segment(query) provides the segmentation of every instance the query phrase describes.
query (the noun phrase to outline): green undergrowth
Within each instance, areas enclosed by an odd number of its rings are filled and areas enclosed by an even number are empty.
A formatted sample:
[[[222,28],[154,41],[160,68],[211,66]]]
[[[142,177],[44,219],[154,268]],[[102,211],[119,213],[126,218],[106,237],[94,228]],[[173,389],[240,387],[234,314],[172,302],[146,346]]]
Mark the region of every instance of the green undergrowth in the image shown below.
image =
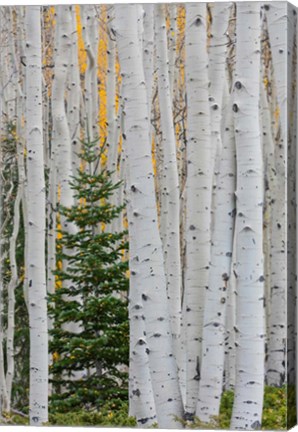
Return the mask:
[[[292,410],[290,404],[287,409],[287,399],[286,387],[279,388],[266,386],[265,389],[262,422],[262,430],[287,430],[287,410],[289,417]],[[201,422],[199,418],[195,418],[194,423],[187,422],[183,422],[185,427],[192,429],[230,429],[230,424],[232,413],[234,394],[232,391],[225,391],[222,396],[219,416],[214,418],[211,423],[208,424]]]
[[[99,411],[90,410],[70,411],[66,413],[50,413],[48,425],[71,426],[95,426],[136,427],[136,422],[134,418],[128,416],[128,401],[121,401],[113,400],[104,404]],[[262,430],[283,430],[287,429],[287,408],[288,410],[288,424],[295,420],[295,408],[292,404],[290,398],[292,393],[289,387],[288,409],[287,406],[287,391],[286,387],[278,388],[266,386],[265,391],[262,424]],[[234,395],[232,391],[225,391],[222,397],[220,411],[220,415],[208,424],[203,423],[197,417],[193,423],[181,421],[187,429],[229,429],[232,411]],[[16,414],[6,414],[2,423],[24,425],[28,424],[28,418],[23,417]]]

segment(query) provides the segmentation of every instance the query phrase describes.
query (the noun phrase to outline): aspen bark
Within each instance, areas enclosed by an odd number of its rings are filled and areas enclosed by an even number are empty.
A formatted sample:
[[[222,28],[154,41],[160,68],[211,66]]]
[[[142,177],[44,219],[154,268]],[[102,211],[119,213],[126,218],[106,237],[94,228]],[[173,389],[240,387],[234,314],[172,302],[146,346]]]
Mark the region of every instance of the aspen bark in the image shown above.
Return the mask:
[[[224,357],[224,345],[226,333],[225,325],[227,298],[228,281],[230,277],[232,252],[233,248],[233,239],[235,208],[234,194],[236,185],[235,180],[236,175],[234,134],[230,127],[232,114],[231,103],[226,108],[226,120],[225,127],[222,137],[222,149],[217,177],[217,185],[214,203],[214,208],[211,255],[209,281],[205,302],[202,350],[202,360],[200,376],[200,383],[198,401],[195,414],[204,422],[209,422],[213,416],[218,416],[223,385]]]
[[[260,80],[260,8],[259,3],[238,3],[236,29],[237,38],[235,75],[233,89],[234,97],[233,108],[234,114],[237,163],[237,190],[236,194],[237,214],[237,223],[236,264],[235,268],[237,283],[236,348],[236,373],[235,396],[231,425],[231,429],[257,429],[261,426],[264,388],[264,321],[263,317],[264,289],[263,242],[263,170],[259,106]]]
[[[206,4],[202,3],[198,4],[186,4],[186,60],[185,64],[186,76],[186,86],[188,110],[187,117],[187,168],[186,191],[186,264],[184,285],[185,289],[184,293],[185,311],[184,321],[186,337],[185,346],[187,360],[186,365],[186,403],[185,408],[186,414],[192,416],[195,410],[199,388],[203,320],[205,291],[208,286],[210,259],[210,235],[212,184],[212,152],[210,136],[211,131],[209,105],[208,99],[209,95],[208,87],[209,83],[208,72],[207,37],[206,27],[207,23],[207,17]]]
[[[286,326],[286,289],[287,273],[285,249],[286,235],[286,203],[283,199],[286,195],[285,167],[287,132],[287,61],[287,33],[288,29],[287,18],[287,4],[281,4],[264,5],[265,12],[267,20],[273,66],[274,86],[276,90],[277,104],[276,109],[279,113],[273,133],[279,143],[275,146],[273,171],[275,175],[272,184],[272,194],[273,198],[271,206],[271,247],[270,254],[271,258],[270,269],[270,313],[268,325],[269,330],[268,339],[268,359],[266,377],[268,385],[281,386],[285,381],[285,366],[286,360],[285,356]]]
[[[26,106],[27,128],[26,134],[28,155],[27,159],[28,187],[27,207],[28,213],[28,251],[29,265],[28,269],[29,291],[30,352],[30,425],[41,425],[48,420],[48,346],[46,288],[45,255],[45,190],[42,125],[42,83],[41,40],[41,19],[39,6],[27,6],[26,17],[26,56],[27,60],[26,79]]]
[[[80,159],[79,154],[81,150],[80,137],[80,104],[81,98],[80,75],[78,52],[78,37],[76,25],[76,15],[75,8],[72,6],[71,15],[71,45],[70,68],[70,87],[68,90],[68,108],[67,112],[68,116],[68,122],[71,140],[72,168],[74,175],[80,167]]]
[[[98,30],[95,5],[82,5],[81,9],[83,28],[83,33],[85,48],[87,55],[87,69],[85,75],[85,90],[84,94],[85,98],[85,108],[86,116],[85,120],[86,136],[92,141],[98,137],[98,102],[97,79],[97,53],[99,33]]]
[[[149,140],[148,119],[148,105],[144,74],[142,52],[140,45],[137,24],[138,13],[136,5],[116,5],[115,10],[115,28],[122,79],[125,86],[125,124],[126,138],[124,142],[128,153],[132,214],[129,223],[129,230],[131,234],[135,233],[135,267],[133,277],[138,274],[142,280],[141,292],[144,305],[144,314],[149,355],[149,362],[158,423],[160,428],[174,428],[179,426],[179,422],[174,416],[182,417],[182,405],[177,376],[177,369],[173,355],[172,339],[167,304],[166,285],[161,242],[158,230],[153,169],[151,157],[151,144]]]
[[[181,311],[181,270],[180,247],[180,209],[179,184],[176,153],[176,143],[172,112],[172,106],[168,64],[167,39],[165,16],[165,5],[155,5],[155,30],[156,52],[156,62],[158,86],[158,95],[160,110],[160,115],[161,131],[162,135],[161,142],[163,157],[162,165],[161,169],[164,177],[162,194],[163,196],[161,212],[161,216],[165,229],[163,247],[165,270],[171,327],[173,338],[175,359],[177,357],[178,347],[178,340],[180,331]]]

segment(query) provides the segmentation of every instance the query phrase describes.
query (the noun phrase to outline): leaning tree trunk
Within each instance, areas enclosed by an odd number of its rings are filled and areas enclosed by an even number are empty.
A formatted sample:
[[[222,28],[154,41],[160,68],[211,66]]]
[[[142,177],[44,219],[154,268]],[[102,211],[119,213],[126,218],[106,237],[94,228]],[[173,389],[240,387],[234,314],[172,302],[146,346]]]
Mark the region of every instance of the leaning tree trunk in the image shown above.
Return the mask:
[[[46,288],[45,253],[45,190],[43,144],[42,115],[42,72],[41,49],[41,19],[39,6],[28,6],[26,16],[26,57],[27,61],[26,76],[26,111],[27,127],[26,134],[28,158],[27,156],[28,190],[27,204],[29,225],[28,229],[28,260],[30,264],[28,269],[29,291],[30,356],[30,425],[41,425],[48,420],[48,346]]]
[[[132,211],[129,223],[130,235],[134,235],[135,244],[135,267],[131,276],[139,275],[142,286],[138,287],[141,292],[149,353],[149,363],[159,428],[177,428],[180,423],[174,416],[182,417],[182,403],[179,389],[176,364],[173,355],[173,349],[167,301],[165,271],[164,273],[162,247],[158,229],[153,169],[151,155],[151,144],[149,138],[148,105],[144,74],[142,54],[139,39],[137,24],[137,18],[138,14],[136,5],[116,5],[115,10],[116,21],[115,27],[122,78],[125,89],[125,136],[124,143],[127,152],[129,164],[129,182]]]
[[[211,219],[212,173],[209,104],[208,100],[209,94],[208,87],[209,83],[208,72],[207,37],[207,11],[205,3],[191,3],[186,5],[186,60],[185,64],[186,76],[187,106],[187,157],[186,202],[186,263],[184,287],[184,320],[186,339],[185,343],[186,357],[186,404],[185,408],[186,414],[193,416],[195,410],[199,388],[202,332],[205,290],[208,285],[210,258],[210,229]]]
[[[260,90],[260,10],[259,3],[237,3],[237,26],[236,65],[233,91],[234,95],[233,112],[234,110],[237,163],[237,189],[236,196],[237,212],[236,273],[237,283],[236,352],[236,374],[235,397],[232,416],[231,429],[255,429],[260,427],[262,416],[264,381],[264,297],[263,234],[263,170],[259,106]]]

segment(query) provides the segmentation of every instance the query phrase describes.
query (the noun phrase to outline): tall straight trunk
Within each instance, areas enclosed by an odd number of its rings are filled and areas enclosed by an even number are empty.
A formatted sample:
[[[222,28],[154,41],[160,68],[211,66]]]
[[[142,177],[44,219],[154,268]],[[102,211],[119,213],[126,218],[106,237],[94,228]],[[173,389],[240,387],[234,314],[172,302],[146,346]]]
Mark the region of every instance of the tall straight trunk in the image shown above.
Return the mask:
[[[154,41],[154,4],[143,4],[144,11],[143,28],[144,28],[143,37],[143,58],[145,81],[147,91],[148,107],[150,128],[151,130],[151,120],[152,98],[153,86],[154,70],[153,63]]]
[[[70,71],[68,95],[68,121],[71,140],[72,164],[72,170],[75,176],[77,170],[80,168],[80,159],[79,154],[81,149],[80,138],[80,104],[81,98],[80,75],[78,52],[78,37],[76,25],[76,12],[74,7],[72,7],[71,14],[71,24],[72,28],[71,35],[71,46],[70,67]]]
[[[224,118],[226,110],[226,116],[222,138],[222,150],[217,175],[217,185],[214,203],[214,209],[210,269],[208,289],[205,296],[204,325],[203,331],[201,375],[196,415],[204,422],[209,422],[213,416],[219,416],[220,401],[223,387],[224,355],[225,349],[224,345],[226,333],[225,326],[228,282],[230,278],[233,241],[235,206],[234,194],[236,185],[235,146],[233,130],[230,129],[232,113],[231,104],[228,104],[223,113]]]
[[[64,95],[66,87],[66,81],[69,70],[71,41],[71,20],[72,16],[71,12],[72,6],[66,5],[57,6],[57,53],[55,65],[55,76],[52,89],[52,105],[53,127],[53,162],[54,176],[56,172],[57,185],[54,187],[60,186],[60,204],[65,207],[71,208],[74,203],[74,194],[71,188],[70,183],[73,174],[72,165],[72,159],[71,138],[67,120]],[[77,232],[77,228],[74,223],[70,223],[66,221],[65,217],[61,216],[61,226],[62,230],[72,234]],[[64,329],[68,331],[78,333],[81,331],[79,323],[69,322],[64,325]],[[63,281],[65,287],[70,285],[70,281]],[[80,376],[80,372],[72,374],[75,376]],[[68,255],[74,253],[74,251],[67,251]],[[68,265],[64,261],[61,266]],[[77,301],[81,301],[78,296]]]
[[[98,137],[98,102],[97,79],[97,56],[99,32],[95,5],[82,5],[81,7],[83,30],[83,35],[86,53],[87,53],[87,69],[85,75],[85,113],[86,117],[85,120],[86,136],[92,141]]]
[[[237,3],[237,27],[236,64],[233,90],[234,94],[233,109],[234,113],[237,162],[237,190],[236,194],[237,214],[237,222],[236,265],[235,269],[237,281],[236,352],[236,374],[235,397],[233,408],[231,429],[255,429],[260,427],[262,416],[264,384],[264,306],[263,230],[263,169],[260,122],[259,102],[260,86],[260,3]]]
[[[296,384],[297,357],[295,357],[297,328],[297,269],[296,246],[297,216],[296,187],[297,133],[297,91],[293,91],[293,83],[295,83],[297,78],[297,8],[289,3],[287,3],[287,34],[288,38],[287,43],[288,58],[287,73],[287,115],[286,120],[288,125],[287,132],[287,181],[287,200],[288,204],[287,215],[287,265],[287,359],[287,365],[288,385],[293,386]]]
[[[28,248],[29,266],[28,270],[29,290],[29,314],[30,336],[30,425],[41,425],[48,420],[48,345],[46,287],[45,256],[45,190],[42,123],[42,72],[41,49],[41,19],[39,6],[28,6],[26,12],[26,57],[27,61],[26,76],[26,108],[27,128],[26,133],[28,157],[27,156],[28,190],[27,205],[29,226],[28,227]]]
[[[286,160],[287,132],[287,58],[288,54],[286,49],[288,25],[286,2],[278,4],[264,5],[266,15],[271,48],[274,79],[274,86],[276,90],[277,104],[276,109],[279,113],[274,132],[275,140],[279,141],[275,147],[273,171],[274,175],[271,208],[271,248],[270,255],[271,259],[270,296],[270,307],[268,345],[268,359],[266,376],[268,385],[279,386],[283,385],[285,381],[286,362],[285,341],[287,336],[286,315],[286,289],[287,273],[285,247],[286,239],[286,206],[284,198],[286,194],[285,167]]]
[[[140,273],[135,271],[135,265],[139,261],[135,251],[136,233],[131,232],[129,246],[129,250],[130,270],[134,277],[130,278],[129,299],[130,340],[129,382],[129,415],[134,416],[139,427],[151,427],[156,420],[156,411],[149,364],[149,350],[146,333],[146,323],[143,318],[144,314],[144,308],[141,289],[142,283]],[[132,206],[128,202],[127,207],[128,219],[131,219],[132,213]],[[131,192],[127,191],[129,196]]]
[[[186,414],[192,416],[195,410],[199,388],[201,355],[201,348],[205,291],[208,286],[210,257],[210,238],[212,181],[212,162],[211,158],[212,152],[210,136],[211,130],[210,125],[208,77],[207,32],[207,13],[206,4],[202,3],[198,4],[186,4],[186,59],[185,63],[187,102],[188,107],[187,120],[187,168],[186,191],[186,263],[184,289],[185,316],[183,317],[186,336],[185,346],[186,358],[186,403],[185,408]]]
[[[163,245],[165,272],[167,283],[167,293],[174,347],[175,359],[178,351],[178,340],[180,331],[181,313],[181,271],[180,248],[180,208],[179,185],[176,152],[176,143],[172,112],[172,105],[169,76],[168,61],[167,38],[165,15],[165,5],[159,4],[155,6],[155,31],[156,53],[156,62],[158,86],[158,95],[160,110],[160,120],[162,137],[161,144],[163,156],[162,165],[162,172],[164,177],[162,194],[164,198],[162,201],[163,205],[161,209],[161,218],[164,219],[165,233]]]
[[[175,88],[174,88],[176,73],[176,53],[177,31],[177,5],[173,3],[168,4],[170,25],[169,28],[169,55],[168,53],[169,61],[169,74],[170,86],[171,96],[173,100],[174,94]]]
[[[223,99],[225,87],[227,83],[227,73],[226,69],[227,51],[228,42],[227,33],[231,4],[217,2],[219,3],[210,4],[212,19],[210,30],[211,34],[209,46],[209,65],[208,67],[210,83],[209,92],[209,97],[211,117],[211,132],[212,148],[213,162],[215,166],[215,171],[214,182],[216,185],[216,177],[222,144],[221,135],[221,121],[223,106]]]
[[[122,77],[125,88],[125,137],[124,142],[127,152],[129,164],[129,186],[131,193],[131,202],[132,210],[129,221],[129,231],[135,238],[135,267],[130,277],[139,275],[142,286],[138,287],[141,293],[144,309],[144,315],[149,353],[149,362],[158,423],[160,428],[175,428],[179,426],[179,422],[174,416],[182,417],[182,403],[179,389],[176,364],[173,355],[173,347],[167,301],[166,282],[163,262],[162,247],[157,224],[157,213],[154,184],[154,180],[148,124],[148,105],[143,66],[143,61],[137,26],[137,20],[138,14],[136,5],[116,5],[115,10],[115,29]]]

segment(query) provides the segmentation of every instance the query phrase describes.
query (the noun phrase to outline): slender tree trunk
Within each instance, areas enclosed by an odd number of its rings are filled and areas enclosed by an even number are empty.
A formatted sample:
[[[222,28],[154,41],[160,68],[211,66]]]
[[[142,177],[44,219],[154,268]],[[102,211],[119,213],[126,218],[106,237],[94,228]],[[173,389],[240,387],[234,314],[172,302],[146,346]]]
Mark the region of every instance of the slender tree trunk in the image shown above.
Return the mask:
[[[272,188],[271,218],[271,248],[270,255],[271,259],[270,268],[270,305],[268,344],[267,385],[282,386],[285,381],[286,360],[285,344],[287,328],[286,323],[286,288],[287,273],[285,249],[286,233],[286,204],[284,199],[286,195],[285,168],[287,125],[287,108],[286,104],[287,96],[287,33],[288,29],[286,4],[269,4],[264,6],[268,27],[274,73],[274,86],[276,90],[277,101],[276,112],[280,113],[276,122],[276,126],[273,132],[278,142],[275,148],[273,172],[274,176]]]
[[[22,194],[22,189],[20,185],[18,185],[16,198],[14,204],[14,213],[12,222],[13,226],[13,231],[9,241],[9,258],[11,275],[8,287],[8,304],[6,346],[7,369],[6,376],[6,384],[8,400],[7,411],[10,411],[12,394],[12,385],[14,377],[15,365],[14,351],[15,351],[14,343],[15,323],[15,291],[18,281],[18,274],[16,258],[16,245],[20,224],[20,205]]]
[[[235,114],[235,130],[237,161],[237,226],[236,261],[237,295],[236,337],[236,374],[235,397],[232,416],[231,429],[256,429],[260,427],[262,416],[264,383],[264,293],[263,236],[263,170],[259,108],[260,80],[260,8],[258,3],[237,3],[237,27],[236,64],[234,84],[234,97],[233,110]]]
[[[30,336],[30,425],[41,425],[48,420],[48,345],[46,287],[45,256],[45,190],[43,144],[42,121],[42,83],[41,40],[41,19],[39,6],[28,6],[26,12],[26,57],[27,61],[26,78],[26,107],[27,129],[26,133],[28,157],[27,156],[28,190],[27,204],[29,225],[28,229],[28,248],[29,266],[28,270],[29,290],[29,314]]]
[[[180,208],[179,185],[176,152],[176,143],[172,112],[172,105],[170,88],[168,62],[167,39],[165,16],[165,6],[160,4],[155,6],[155,29],[156,51],[156,61],[158,85],[158,92],[161,120],[161,125],[162,137],[161,142],[163,157],[162,171],[164,176],[162,195],[164,196],[163,203],[163,208],[161,208],[161,218],[164,219],[165,234],[163,246],[165,269],[171,326],[173,338],[175,359],[177,356],[181,317],[181,271],[180,248]]]
[[[185,315],[183,319],[185,324],[186,341],[185,346],[187,362],[186,367],[186,416],[194,414],[198,396],[200,375],[201,351],[205,290],[208,285],[210,258],[210,238],[212,183],[212,162],[211,157],[212,153],[210,135],[209,93],[208,88],[209,83],[208,72],[207,37],[207,15],[206,4],[202,3],[198,4],[186,4],[186,60],[185,64],[186,76],[187,106],[188,110],[187,117],[187,168],[186,191],[186,258],[184,304]]]
[[[86,116],[85,120],[86,136],[92,141],[98,137],[98,102],[97,79],[97,58],[98,36],[99,32],[98,30],[95,5],[82,5],[81,9],[83,28],[83,33],[85,48],[87,55],[87,69],[85,75],[85,108]]]
[[[140,290],[144,308],[144,314],[149,355],[149,362],[158,423],[160,428],[174,428],[179,426],[179,422],[174,416],[182,417],[182,405],[177,376],[177,369],[173,355],[173,349],[169,317],[167,305],[166,282],[163,261],[161,240],[158,231],[153,169],[151,155],[151,144],[149,140],[148,115],[148,105],[143,66],[143,61],[137,26],[137,5],[116,5],[115,10],[116,21],[115,28],[122,77],[125,88],[125,125],[126,137],[124,141],[128,155],[132,213],[129,222],[130,235],[135,235],[135,268],[131,276],[139,275],[142,282]]]
[[[75,8],[72,6],[71,15],[71,24],[72,28],[71,35],[71,47],[70,70],[70,87],[68,90],[68,121],[71,140],[72,164],[72,170],[75,176],[77,170],[80,168],[80,159],[79,154],[81,149],[80,138],[80,102],[81,98],[80,73],[78,55],[78,40]]]
[[[199,396],[196,410],[196,414],[202,421],[210,422],[213,416],[218,416],[223,385],[224,357],[224,345],[226,333],[225,325],[227,298],[228,281],[230,277],[233,242],[235,207],[234,195],[236,183],[235,149],[234,134],[230,127],[232,114],[231,103],[225,108],[227,118],[225,122],[225,129],[222,136],[222,149],[217,177],[217,186],[214,205],[215,212],[213,218],[212,240],[209,281],[205,304],[202,350],[202,362],[201,366]]]

